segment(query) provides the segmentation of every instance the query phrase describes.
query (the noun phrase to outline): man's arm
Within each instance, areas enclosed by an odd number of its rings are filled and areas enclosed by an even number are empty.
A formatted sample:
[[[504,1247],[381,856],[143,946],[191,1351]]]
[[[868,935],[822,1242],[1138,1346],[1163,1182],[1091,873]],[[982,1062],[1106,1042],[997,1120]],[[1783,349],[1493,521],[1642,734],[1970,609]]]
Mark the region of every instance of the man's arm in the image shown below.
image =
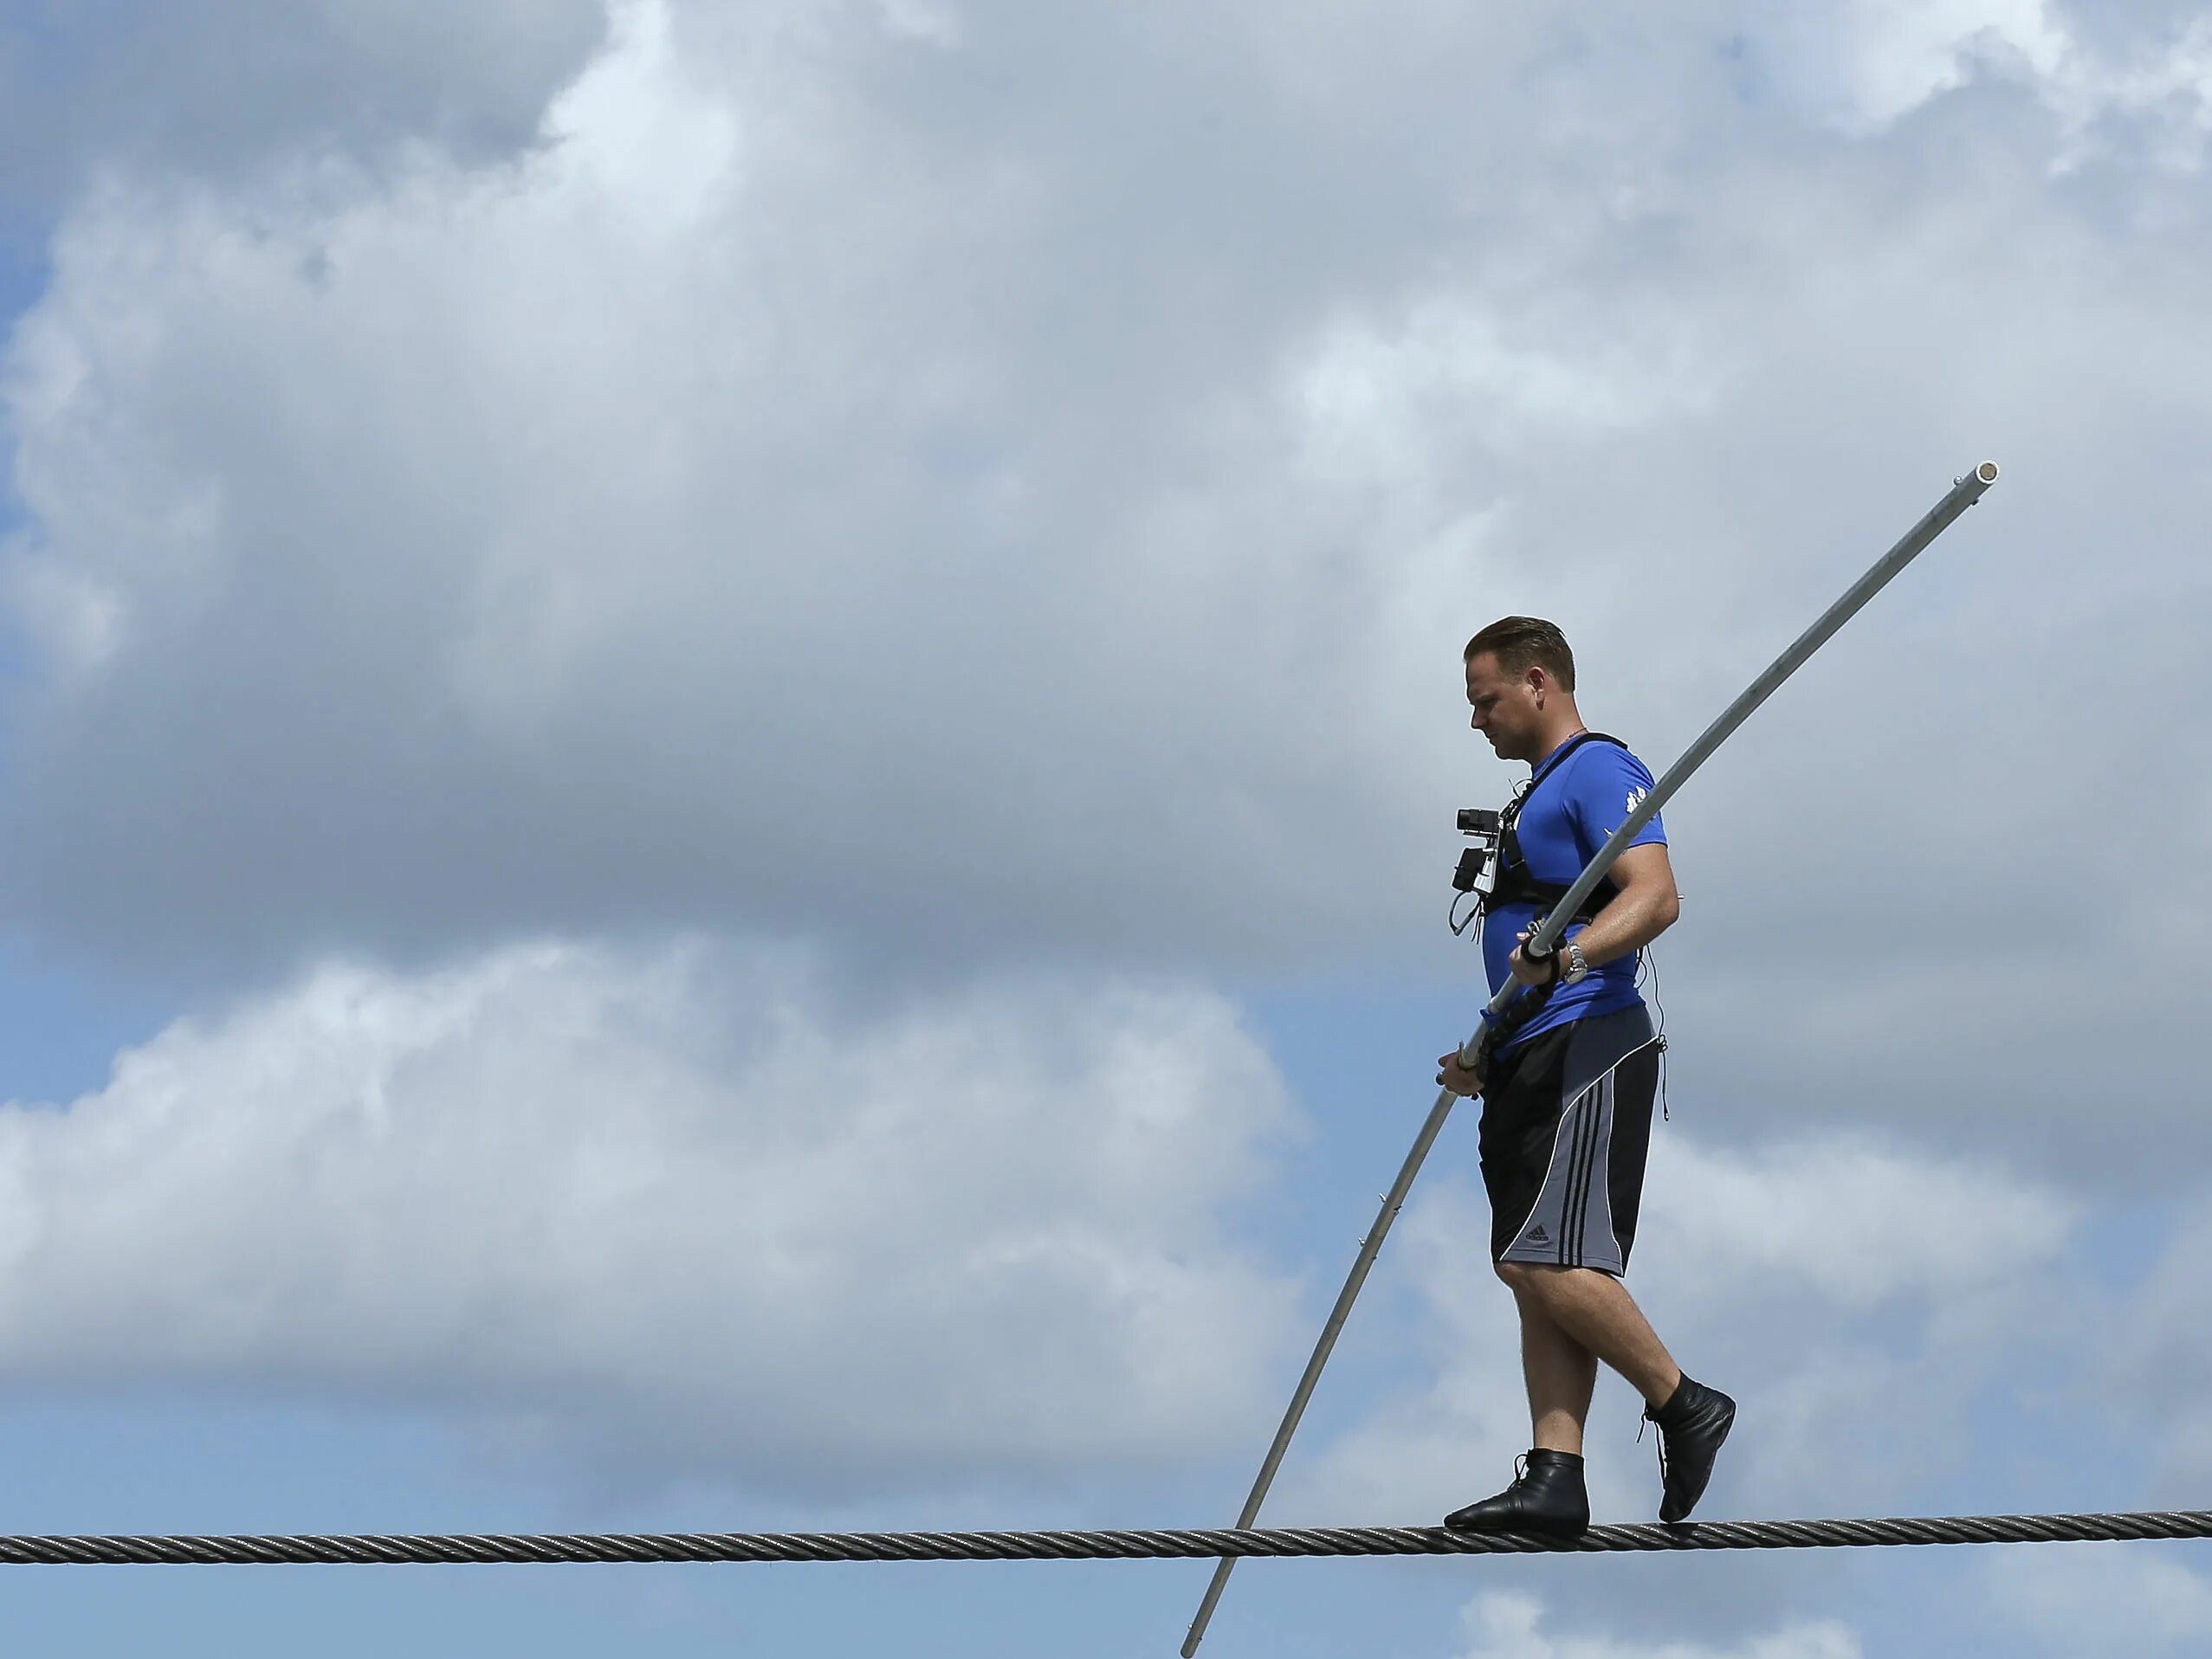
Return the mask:
[[[1574,939],[1589,968],[1633,952],[1653,940],[1678,917],[1679,901],[1665,843],[1651,842],[1629,849],[1619,856],[1608,873],[1620,890]],[[1510,959],[1513,975],[1527,985],[1550,984],[1555,971],[1550,959],[1531,963],[1519,946]]]
[[[1651,842],[1631,848],[1620,855],[1608,872],[1620,891],[1574,939],[1591,967],[1637,951],[1655,939],[1678,918],[1680,901],[1665,843]]]

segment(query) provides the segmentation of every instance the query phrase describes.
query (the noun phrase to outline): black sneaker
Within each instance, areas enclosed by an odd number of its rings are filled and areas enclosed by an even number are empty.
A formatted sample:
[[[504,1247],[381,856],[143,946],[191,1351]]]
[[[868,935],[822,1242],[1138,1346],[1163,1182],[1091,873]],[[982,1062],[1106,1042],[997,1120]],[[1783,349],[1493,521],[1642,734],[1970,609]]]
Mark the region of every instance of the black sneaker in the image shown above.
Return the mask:
[[[1659,1453],[1663,1486],[1659,1520],[1671,1524],[1686,1520],[1707,1486],[1717,1454],[1730,1431],[1737,1410],[1732,1398],[1694,1381],[1685,1374],[1673,1395],[1656,1410],[1646,1405],[1645,1418],[1659,1426]]]
[[[1589,1514],[1581,1456],[1538,1449],[1517,1460],[1517,1478],[1505,1491],[1451,1513],[1443,1523],[1450,1530],[1481,1533],[1523,1533],[1565,1540],[1578,1538],[1589,1527]]]

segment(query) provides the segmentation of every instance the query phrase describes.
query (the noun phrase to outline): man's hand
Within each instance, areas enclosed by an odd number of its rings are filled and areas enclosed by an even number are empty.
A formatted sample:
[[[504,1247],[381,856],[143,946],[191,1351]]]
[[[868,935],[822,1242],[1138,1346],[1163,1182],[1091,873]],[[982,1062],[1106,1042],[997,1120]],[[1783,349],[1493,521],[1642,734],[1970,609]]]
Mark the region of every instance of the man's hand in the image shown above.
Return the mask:
[[[1534,988],[1550,984],[1558,975],[1560,945],[1556,941],[1551,955],[1533,961],[1525,955],[1525,944],[1534,932],[1533,925],[1516,936],[1522,943],[1516,947],[1510,959],[1510,969],[1516,980],[1524,986]]]
[[[1456,1049],[1439,1058],[1437,1081],[1455,1095],[1475,1097],[1482,1092],[1484,1080],[1480,1071],[1461,1064],[1459,1052]]]

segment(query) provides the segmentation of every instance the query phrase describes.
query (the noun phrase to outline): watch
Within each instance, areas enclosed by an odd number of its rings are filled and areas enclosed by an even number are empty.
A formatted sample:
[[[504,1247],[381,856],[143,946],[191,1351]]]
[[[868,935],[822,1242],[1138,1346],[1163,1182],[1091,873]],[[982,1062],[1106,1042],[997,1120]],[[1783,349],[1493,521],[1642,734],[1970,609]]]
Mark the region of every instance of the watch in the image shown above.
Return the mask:
[[[1578,942],[1569,941],[1562,948],[1562,954],[1564,959],[1556,974],[1557,983],[1563,984],[1573,984],[1581,980],[1590,970]]]

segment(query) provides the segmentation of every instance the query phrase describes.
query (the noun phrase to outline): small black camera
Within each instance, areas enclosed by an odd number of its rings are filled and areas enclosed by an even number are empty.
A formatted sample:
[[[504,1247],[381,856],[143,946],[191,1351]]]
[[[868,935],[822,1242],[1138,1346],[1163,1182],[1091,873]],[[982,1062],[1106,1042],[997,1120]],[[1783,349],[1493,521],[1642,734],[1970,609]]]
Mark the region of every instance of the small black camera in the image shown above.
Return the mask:
[[[1458,831],[1476,843],[1464,850],[1452,881],[1456,890],[1462,894],[1489,891],[1490,883],[1484,876],[1494,878],[1492,862],[1497,850],[1502,826],[1501,812],[1480,808],[1458,810],[1457,819]]]

